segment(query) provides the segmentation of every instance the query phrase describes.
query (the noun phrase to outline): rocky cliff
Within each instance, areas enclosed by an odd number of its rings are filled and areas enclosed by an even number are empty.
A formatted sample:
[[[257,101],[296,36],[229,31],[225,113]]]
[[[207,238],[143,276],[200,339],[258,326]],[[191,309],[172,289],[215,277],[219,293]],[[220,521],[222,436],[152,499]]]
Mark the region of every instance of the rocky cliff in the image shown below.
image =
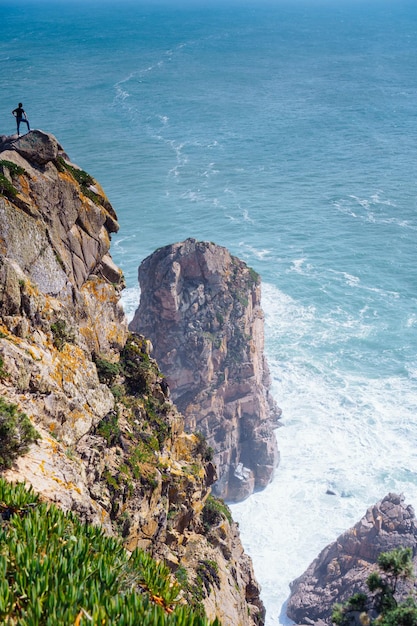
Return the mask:
[[[291,584],[291,596],[288,603],[287,610],[289,617],[299,624],[331,625],[332,608],[335,603],[344,602],[355,593],[360,592],[367,593],[366,580],[369,574],[374,571],[378,556],[382,552],[388,552],[398,547],[411,547],[415,556],[417,549],[417,523],[413,508],[404,504],[404,497],[390,493],[384,499],[368,509],[365,515],[355,526],[344,533],[333,543],[326,547],[307,569],[305,573]]]
[[[109,255],[111,233],[119,229],[116,216],[99,183],[72,163],[53,136],[36,130],[18,139],[2,138],[0,144],[0,469],[6,480],[30,483],[43,499],[75,512],[82,520],[103,525],[108,533],[120,535],[129,551],[138,546],[165,561],[182,582],[186,601],[196,606],[203,605],[210,619],[217,615],[225,626],[250,626],[263,623],[263,608],[249,558],[243,552],[238,532],[227,508],[210,495],[210,486],[216,476],[207,444],[202,437],[184,431],[184,420],[171,400],[169,390],[156,362],[149,356],[149,340],[129,334],[119,299],[124,277]]]
[[[226,249],[211,243],[189,239],[183,242],[161,248],[142,262],[139,271],[141,293],[140,304],[129,328],[150,338],[154,347],[154,354],[169,384],[174,401],[185,417],[187,429],[203,433],[215,453],[214,459],[218,469],[218,480],[215,486],[215,493],[231,501],[242,500],[255,490],[266,486],[271,479],[279,458],[276,440],[274,433],[280,413],[270,393],[270,377],[264,354],[264,318],[260,303],[260,277],[242,261],[230,255]]]

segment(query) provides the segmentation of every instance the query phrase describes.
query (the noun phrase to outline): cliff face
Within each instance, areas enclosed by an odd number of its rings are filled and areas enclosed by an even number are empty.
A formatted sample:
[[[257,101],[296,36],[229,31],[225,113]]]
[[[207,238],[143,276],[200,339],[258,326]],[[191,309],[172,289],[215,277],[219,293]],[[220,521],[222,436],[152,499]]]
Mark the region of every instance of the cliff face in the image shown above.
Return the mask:
[[[162,248],[143,261],[139,270],[141,293],[140,303],[130,327],[150,338],[154,346],[154,354],[167,378],[174,401],[185,417],[187,428],[204,434],[215,453],[215,460],[218,470],[218,481],[214,487],[216,494],[231,501],[241,500],[269,483],[279,459],[277,445],[273,431],[281,414],[269,392],[270,384],[269,372],[264,355],[264,318],[260,303],[260,280],[257,274],[224,248],[211,243],[189,239],[184,242]]]
[[[41,437],[24,456],[0,468],[5,479],[29,482],[44,499],[76,513],[85,521],[102,524],[109,533],[122,535],[127,549],[141,547],[167,562],[174,573],[181,574],[188,603],[203,603],[209,617],[219,616],[224,626],[263,624],[263,608],[250,561],[243,551],[235,523],[210,495],[210,486],[216,474],[203,438],[185,433],[183,419],[169,397],[169,391],[155,361],[149,357],[149,343],[144,337],[130,336],[119,300],[124,278],[109,256],[110,234],[118,229],[117,218],[99,183],[71,162],[53,136],[35,130],[16,141],[0,140],[0,398],[7,408],[13,404],[26,413]]]
[[[332,608],[335,603],[344,602],[356,592],[367,592],[366,580],[369,574],[374,571],[378,556],[382,552],[388,552],[399,547],[411,547],[415,555],[417,546],[417,523],[413,508],[405,505],[403,496],[390,493],[384,499],[368,509],[365,515],[355,526],[344,533],[332,544],[326,547],[303,574],[291,584],[291,595],[287,608],[287,615],[298,624],[331,625]]]

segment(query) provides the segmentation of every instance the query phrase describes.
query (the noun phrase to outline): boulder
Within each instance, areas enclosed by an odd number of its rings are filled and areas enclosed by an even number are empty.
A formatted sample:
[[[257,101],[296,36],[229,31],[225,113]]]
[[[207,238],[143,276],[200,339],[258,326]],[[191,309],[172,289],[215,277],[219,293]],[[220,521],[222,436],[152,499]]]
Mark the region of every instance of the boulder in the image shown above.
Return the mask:
[[[39,130],[33,130],[13,141],[13,148],[22,156],[29,161],[39,165],[43,165],[57,158],[59,151],[59,146],[56,138],[52,135]]]
[[[378,555],[382,552],[388,552],[398,547],[411,547],[414,555],[417,547],[417,524],[413,507],[404,503],[404,497],[390,492],[385,498],[373,506],[369,507],[364,516],[355,526],[344,533],[333,543],[327,546],[300,577],[291,583],[291,594],[287,607],[287,615],[298,624],[318,624],[321,619],[325,624],[331,625],[332,608],[335,603],[343,603],[356,592],[367,592],[366,580],[369,574],[376,569]]]

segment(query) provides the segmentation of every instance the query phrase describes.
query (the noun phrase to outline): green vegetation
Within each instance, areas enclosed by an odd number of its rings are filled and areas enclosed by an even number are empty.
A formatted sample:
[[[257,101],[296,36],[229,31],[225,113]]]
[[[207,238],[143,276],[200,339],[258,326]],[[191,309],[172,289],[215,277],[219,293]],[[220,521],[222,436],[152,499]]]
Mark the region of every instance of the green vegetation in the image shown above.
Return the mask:
[[[2,168],[5,167],[8,169],[12,177],[20,175],[25,173],[25,169],[11,161],[7,160],[0,160],[0,165]]]
[[[111,386],[116,402],[116,409],[103,418],[97,426],[95,433],[105,438],[108,446],[119,446],[123,438],[123,446],[126,452],[123,462],[116,470],[104,472],[104,478],[110,491],[116,496],[131,492],[134,479],[153,488],[157,486],[159,478],[160,463],[158,454],[162,449],[171,432],[168,414],[170,406],[165,400],[165,394],[161,387],[163,378],[156,363],[146,352],[146,343],[144,338],[131,334],[121,354],[119,363],[112,363],[100,357],[95,358],[98,374],[101,381]],[[112,513],[112,519],[117,519],[119,511],[115,509]],[[122,413],[125,427],[120,426],[120,414]]]
[[[143,441],[148,444],[151,450],[162,450],[165,441],[172,434],[167,414],[171,406],[165,402],[164,379],[155,361],[149,357],[146,351],[146,343],[144,339],[138,336],[130,335],[121,354],[120,368],[123,375],[126,392],[124,404],[131,409],[133,416],[133,427],[137,431],[136,436],[142,435]],[[137,427],[138,422],[142,422],[141,428]],[[154,446],[155,436],[158,443]]]
[[[4,360],[0,355],[0,380],[2,380],[8,377],[7,371],[5,370],[4,365]]]
[[[0,395],[0,470],[10,468],[15,459],[28,451],[30,445],[39,439],[39,435],[31,423],[26,414],[19,411],[17,406],[8,402]]]
[[[197,570],[197,579],[200,579],[205,588],[206,591],[209,595],[211,586],[215,585],[220,589],[220,579],[218,573],[218,566],[216,562],[211,560],[207,559],[203,561],[200,561]]]
[[[120,367],[119,363],[115,363],[107,360],[103,358],[95,356],[94,361],[96,365],[99,381],[105,384],[111,385],[119,374],[120,372]]]
[[[10,198],[11,199],[15,198],[18,193],[18,191],[13,185],[4,175],[5,174],[0,173],[0,195],[2,195]]]
[[[53,344],[57,349],[57,350],[61,351],[66,343],[70,343],[74,342],[75,337],[73,332],[69,329],[67,327],[66,321],[62,319],[58,319],[57,321],[51,324],[50,328],[53,335]]]
[[[56,162],[57,169],[62,172],[68,171],[78,183],[80,187],[83,194],[88,197],[96,204],[103,205],[104,198],[99,195],[89,188],[95,184],[94,179],[88,173],[81,169],[74,167],[68,163],[61,157],[59,156]]]
[[[216,318],[219,324],[222,325],[224,324],[224,317],[222,313],[218,311],[216,313]]]
[[[253,269],[254,268],[248,267],[250,278],[253,283],[258,283],[260,279],[260,275]]]
[[[56,251],[54,251],[54,254],[57,262],[63,271],[66,271],[66,267],[64,262],[60,254]]]
[[[224,502],[224,501],[211,495],[209,495],[205,503],[202,513],[202,520],[205,531],[208,532],[213,527],[221,523],[225,518],[231,524],[233,520],[230,509]]]
[[[75,179],[81,186],[88,186],[94,184],[94,180],[88,173],[81,169],[75,167],[71,165],[62,157],[58,156],[56,163],[57,169],[61,172],[68,171]]]
[[[215,349],[219,349],[221,347],[222,339],[221,337],[213,333],[207,332],[203,332],[203,336],[210,341],[213,345]]]
[[[130,335],[125,345],[121,354],[121,361],[123,374],[125,378],[125,382],[128,393],[135,396],[147,393],[149,393],[151,384],[153,383],[156,377],[161,376],[156,362],[150,358],[146,351],[145,341],[138,336]]]
[[[212,447],[209,446],[204,435],[198,431],[195,435],[197,440],[197,444],[195,449],[195,453],[199,456],[205,461],[208,462],[212,460],[214,455],[214,451]]]
[[[95,428],[95,434],[104,438],[108,446],[115,448],[114,463],[105,469],[102,476],[114,504],[110,514],[112,520],[126,532],[127,525],[122,519],[125,504],[131,496],[137,497],[142,487],[154,489],[167,479],[166,459],[161,456],[167,441],[171,437],[172,429],[173,407],[167,400],[167,384],[155,360],[149,357],[147,341],[141,336],[130,334],[120,356],[120,361],[116,364],[96,356],[95,361],[100,380],[109,385],[115,398],[115,408],[106,415]],[[192,451],[194,462],[184,463],[183,472],[191,482],[193,477],[200,479],[202,475],[202,465],[200,460],[210,461],[214,452],[208,445],[203,435],[197,434],[194,447]],[[175,517],[175,512],[172,508],[167,514]]]
[[[409,582],[411,587],[413,575],[412,552],[411,548],[398,548],[390,552],[381,553],[378,558],[379,571],[373,572],[367,579],[368,594],[362,593],[356,593],[344,604],[336,604],[333,609],[332,622],[338,626],[369,626],[373,625],[384,626],[417,626],[417,603],[415,598],[411,596],[403,601],[398,601],[396,595],[400,581],[404,583]]]
[[[0,160],[0,195],[3,195],[12,199],[18,194],[18,191],[5,175],[4,172],[6,167],[12,177],[13,178],[21,174],[25,173],[25,169],[12,162],[7,160]]]
[[[0,530],[0,620],[2,624],[26,626],[67,626],[72,623],[81,626],[93,625],[144,626],[210,626],[208,620],[181,602],[182,588],[171,576],[169,569],[162,563],[158,563],[143,551],[135,550],[129,557],[120,540],[105,536],[102,528],[80,523],[72,513],[65,514],[55,507],[40,503],[33,491],[25,489],[23,485],[10,485],[0,478],[0,514],[3,521]],[[221,626],[216,619],[211,626]]]
[[[99,423],[96,428],[96,433],[101,436],[105,438],[108,445],[114,445],[118,443],[121,432],[119,425],[119,421],[117,412],[112,411],[104,417]]]
[[[202,602],[210,593],[214,585],[220,588],[220,578],[218,572],[218,566],[216,562],[212,560],[207,559],[199,561],[196,570],[196,575],[192,583],[189,579],[187,572],[181,565],[175,574],[177,580],[181,585],[188,603],[200,616],[204,616],[204,606]]]

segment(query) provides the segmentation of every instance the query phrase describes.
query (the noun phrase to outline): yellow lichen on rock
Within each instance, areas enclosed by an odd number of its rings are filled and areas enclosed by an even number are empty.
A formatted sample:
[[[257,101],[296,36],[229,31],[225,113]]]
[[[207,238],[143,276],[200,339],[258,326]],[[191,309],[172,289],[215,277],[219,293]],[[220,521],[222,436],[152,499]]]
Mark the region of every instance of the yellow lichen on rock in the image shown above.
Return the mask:
[[[171,401],[169,387],[152,357],[149,339],[128,335],[127,322],[119,301],[124,282],[122,273],[109,256],[110,236],[118,228],[116,215],[98,182],[71,163],[54,137],[35,130],[18,140],[2,154],[24,171],[10,176],[18,194],[14,197],[0,197],[0,394],[17,405],[36,428],[41,438],[3,474],[9,480],[30,483],[43,499],[75,512],[82,520],[102,525],[108,533],[121,535],[128,550],[141,546],[168,564],[174,573],[186,569],[190,584],[184,591],[190,604],[203,602],[210,616],[220,616],[223,626],[251,626],[263,624],[262,604],[249,560],[244,556],[236,525],[226,519],[225,506],[220,504],[221,514],[210,516],[210,488],[217,475],[207,446],[201,436],[184,432],[184,419]],[[203,587],[197,582],[196,572],[204,575]],[[252,597],[246,597],[248,587],[257,590]]]

